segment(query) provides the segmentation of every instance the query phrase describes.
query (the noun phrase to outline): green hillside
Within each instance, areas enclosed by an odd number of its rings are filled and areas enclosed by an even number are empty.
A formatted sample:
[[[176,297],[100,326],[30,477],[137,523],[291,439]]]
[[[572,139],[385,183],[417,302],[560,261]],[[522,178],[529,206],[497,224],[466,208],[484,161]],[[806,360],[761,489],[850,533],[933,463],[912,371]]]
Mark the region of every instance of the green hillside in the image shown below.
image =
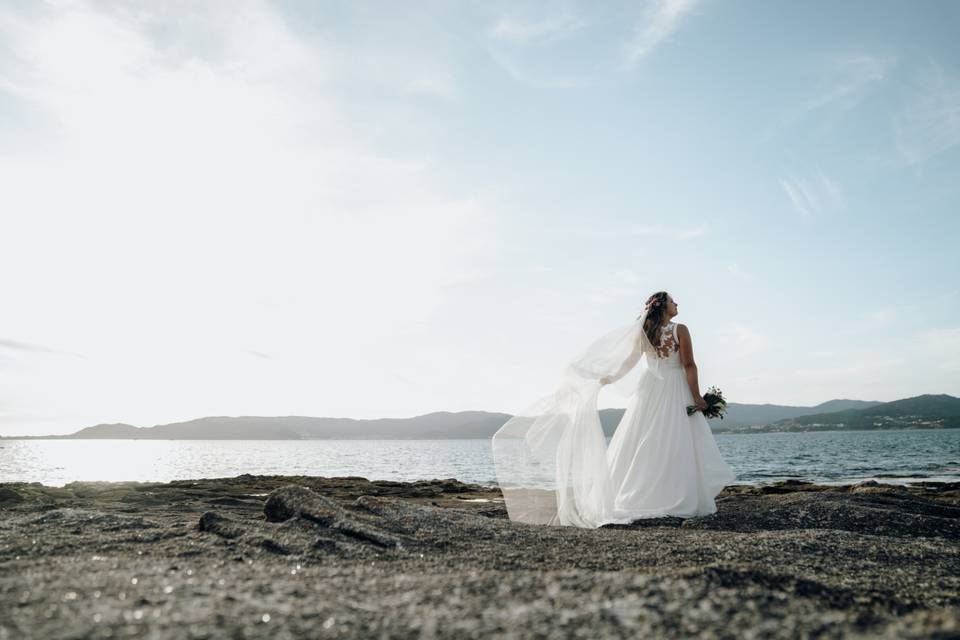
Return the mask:
[[[812,414],[781,420],[767,426],[774,430],[792,431],[799,430],[830,430],[845,429],[850,430],[877,429],[934,428],[960,428],[960,399],[946,394],[927,394],[893,401],[862,409],[850,409],[836,412]]]

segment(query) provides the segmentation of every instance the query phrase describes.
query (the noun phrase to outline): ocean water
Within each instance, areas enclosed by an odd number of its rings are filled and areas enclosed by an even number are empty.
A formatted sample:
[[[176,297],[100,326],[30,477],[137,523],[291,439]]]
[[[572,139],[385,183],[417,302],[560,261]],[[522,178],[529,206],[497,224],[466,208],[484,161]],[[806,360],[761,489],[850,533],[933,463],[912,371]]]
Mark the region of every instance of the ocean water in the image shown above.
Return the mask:
[[[136,440],[0,440],[0,482],[36,482],[57,487],[73,481],[165,481],[184,479],[230,477],[246,473],[260,475],[360,476],[370,479],[409,480],[445,478],[490,485],[496,484],[489,439],[451,440],[166,441]],[[960,480],[960,430],[904,430],[751,434],[716,434],[718,446],[738,477],[738,483],[756,484],[788,479],[801,479],[824,483],[846,483],[869,479],[900,483],[927,480]]]

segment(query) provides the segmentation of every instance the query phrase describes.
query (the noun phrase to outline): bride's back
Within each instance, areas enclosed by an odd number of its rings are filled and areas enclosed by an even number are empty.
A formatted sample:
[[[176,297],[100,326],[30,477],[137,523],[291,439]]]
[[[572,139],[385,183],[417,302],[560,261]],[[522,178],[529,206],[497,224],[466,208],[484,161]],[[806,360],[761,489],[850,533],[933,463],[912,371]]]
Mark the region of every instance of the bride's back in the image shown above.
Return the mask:
[[[679,354],[679,341],[677,337],[677,323],[670,321],[661,327],[660,344],[656,347],[657,357],[660,362],[659,366],[669,368],[678,368],[681,366]]]

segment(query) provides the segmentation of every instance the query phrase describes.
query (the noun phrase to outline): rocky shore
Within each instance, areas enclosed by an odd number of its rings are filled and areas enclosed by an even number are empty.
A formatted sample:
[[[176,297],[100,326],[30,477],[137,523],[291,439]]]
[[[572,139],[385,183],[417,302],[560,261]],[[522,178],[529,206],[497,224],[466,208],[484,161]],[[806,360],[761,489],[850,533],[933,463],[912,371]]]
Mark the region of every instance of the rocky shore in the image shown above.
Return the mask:
[[[524,525],[507,520],[499,490],[450,479],[405,483],[346,478],[240,476],[235,478],[162,483],[73,483],[58,489],[35,484],[0,484],[0,640],[27,638],[320,638],[621,637],[784,638],[803,637],[960,638],[960,483],[930,483],[901,487],[871,483],[837,487],[798,483],[729,487],[719,496],[717,514],[688,520],[665,518],[594,530]]]

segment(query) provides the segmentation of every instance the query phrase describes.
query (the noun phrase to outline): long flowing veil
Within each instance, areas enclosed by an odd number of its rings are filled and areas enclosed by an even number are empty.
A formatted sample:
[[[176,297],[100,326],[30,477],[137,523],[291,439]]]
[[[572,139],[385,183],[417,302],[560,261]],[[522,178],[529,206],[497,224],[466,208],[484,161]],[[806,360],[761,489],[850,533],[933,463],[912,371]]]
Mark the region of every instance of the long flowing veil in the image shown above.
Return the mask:
[[[627,398],[636,391],[638,375],[627,376],[632,371],[640,372],[637,364],[646,353],[647,372],[661,378],[655,349],[642,329],[649,306],[637,321],[614,329],[597,339],[565,367],[557,390],[508,420],[492,437],[492,446],[495,469],[510,519],[521,522],[594,528],[604,523],[613,511],[614,491],[606,458],[606,442],[600,419],[597,402],[602,378],[609,378],[613,389]]]

